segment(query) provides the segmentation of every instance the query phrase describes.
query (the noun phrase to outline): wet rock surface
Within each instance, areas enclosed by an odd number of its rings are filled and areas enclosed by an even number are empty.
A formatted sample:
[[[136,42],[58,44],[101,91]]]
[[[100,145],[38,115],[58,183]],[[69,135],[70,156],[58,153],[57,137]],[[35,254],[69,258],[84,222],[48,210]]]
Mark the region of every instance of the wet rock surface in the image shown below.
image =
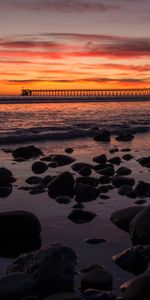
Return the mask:
[[[13,157],[17,160],[20,159],[20,158],[25,160],[38,157],[44,154],[43,153],[39,148],[38,148],[34,146],[28,146],[24,147],[21,147],[17,148],[14,150],[12,152]]]

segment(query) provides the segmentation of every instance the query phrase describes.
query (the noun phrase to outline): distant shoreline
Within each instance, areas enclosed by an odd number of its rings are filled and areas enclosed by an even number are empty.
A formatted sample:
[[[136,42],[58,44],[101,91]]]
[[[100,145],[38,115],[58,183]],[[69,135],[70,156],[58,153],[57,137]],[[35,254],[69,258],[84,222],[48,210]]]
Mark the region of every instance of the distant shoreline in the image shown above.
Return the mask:
[[[43,96],[45,97],[39,96],[14,96],[0,96],[0,104],[25,104],[52,103],[83,103],[106,102],[146,102],[144,101],[148,102],[150,101],[150,97],[139,97],[130,97],[132,98],[126,97],[110,97],[110,96],[105,98],[103,97],[92,97],[94,98],[88,97],[61,97],[53,97],[47,96],[49,97]]]

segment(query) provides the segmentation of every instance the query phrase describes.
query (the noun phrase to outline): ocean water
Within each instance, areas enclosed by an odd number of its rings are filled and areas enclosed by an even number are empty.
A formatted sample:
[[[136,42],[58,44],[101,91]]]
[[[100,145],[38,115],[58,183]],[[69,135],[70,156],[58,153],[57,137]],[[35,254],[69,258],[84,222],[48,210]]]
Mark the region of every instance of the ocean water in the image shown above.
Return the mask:
[[[47,103],[17,104],[0,104],[0,143],[10,143],[12,140],[16,142],[52,139],[65,139],[90,136],[92,127],[98,126],[100,128],[108,128],[113,132],[120,130],[133,129],[137,132],[141,132],[149,129],[150,125],[150,102],[146,101],[139,102],[110,102],[66,103]]]

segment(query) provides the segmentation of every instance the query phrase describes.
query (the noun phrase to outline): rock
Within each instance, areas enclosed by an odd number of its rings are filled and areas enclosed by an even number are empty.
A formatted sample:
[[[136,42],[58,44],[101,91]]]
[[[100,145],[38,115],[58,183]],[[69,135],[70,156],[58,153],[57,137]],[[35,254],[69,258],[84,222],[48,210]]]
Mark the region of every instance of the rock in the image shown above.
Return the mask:
[[[113,278],[111,274],[107,271],[103,269],[96,269],[98,270],[91,271],[84,275],[82,279],[81,280],[81,290],[84,291],[87,289],[98,289],[104,291],[108,291],[112,289],[113,282]]]
[[[60,196],[55,199],[57,203],[62,204],[67,204],[71,202],[71,198],[67,196]]]
[[[127,161],[129,161],[134,158],[134,156],[130,154],[126,154],[122,156],[122,160],[123,159]]]
[[[118,193],[121,195],[126,195],[130,192],[132,191],[132,187],[129,185],[122,185],[119,189]]]
[[[57,293],[55,294],[54,294],[43,299],[44,300],[84,300],[82,297],[73,293]]]
[[[116,173],[119,175],[124,175],[125,176],[131,174],[132,171],[130,171],[132,170],[126,167],[121,167],[117,169]]]
[[[91,239],[86,239],[83,241],[89,244],[100,244],[108,241],[107,240],[106,238],[89,238]]]
[[[20,147],[12,151],[12,154],[15,159],[21,158],[25,160],[32,158],[35,158],[40,156],[43,155],[42,151],[38,148],[34,146],[28,146],[24,147]]]
[[[120,209],[112,213],[110,219],[114,225],[115,225],[121,229],[127,231],[128,233],[129,229],[129,225],[131,221],[139,212],[145,208],[144,206],[131,206],[126,208]]]
[[[102,169],[96,172],[99,174],[101,174],[105,176],[113,176],[115,173],[115,171],[113,167],[107,167]]]
[[[150,156],[146,157],[143,157],[137,160],[141,165],[145,167],[149,167],[150,161]]]
[[[135,188],[135,192],[136,191],[138,196],[142,196],[146,197],[147,195],[150,191],[150,183],[148,183],[143,181],[139,181],[139,182]]]
[[[90,186],[97,187],[99,183],[99,180],[97,178],[93,177],[79,177],[76,179],[76,183],[80,183],[90,185]]]
[[[106,200],[110,199],[110,196],[104,194],[100,194],[100,198]]]
[[[109,142],[111,137],[111,134],[108,130],[102,129],[101,130],[100,129],[94,138],[95,141]]]
[[[137,192],[134,190],[132,190],[125,195],[128,197],[134,199],[137,197]]]
[[[16,272],[18,273],[10,274],[0,278],[0,299],[5,300],[20,300],[21,297],[23,297],[34,294],[35,290],[35,286],[34,283],[30,277],[30,276],[22,272]]]
[[[125,270],[136,275],[138,275],[144,272],[147,268],[150,258],[150,257],[146,256],[145,253],[144,249],[143,247],[138,245],[138,246],[130,248],[114,256],[113,257],[113,261],[118,265],[124,270]]]
[[[50,162],[53,164],[57,167],[59,167],[67,165],[73,163],[76,159],[70,156],[62,154],[53,154],[49,155],[45,157],[44,157],[40,160]],[[50,165],[51,167],[51,164]]]
[[[12,186],[10,183],[9,185],[1,186],[0,187],[0,198],[5,198],[9,196],[11,194],[12,190]]]
[[[84,168],[92,169],[93,167],[91,164],[79,162],[78,163],[74,163],[71,167],[74,171],[79,172],[81,171],[79,170],[82,170]]]
[[[1,167],[0,170],[0,187],[3,186],[7,186],[11,184],[11,183],[15,181],[15,180],[11,171],[8,169],[4,167]]]
[[[112,184],[117,188],[119,188],[124,185],[128,185],[133,186],[135,183],[135,179],[133,177],[129,177],[117,175],[118,176],[113,177],[112,180]]]
[[[116,138],[117,141],[130,141],[134,139],[134,135],[130,133],[123,133],[119,134]]]
[[[30,184],[31,185],[39,184],[43,182],[43,178],[36,176],[32,176],[26,179],[26,183]]]
[[[130,148],[124,148],[120,150],[123,152],[129,152],[133,150]]]
[[[84,207],[83,203],[80,203],[80,202],[76,204],[72,207],[75,209],[83,209]]]
[[[55,245],[47,249],[35,252],[18,257],[8,268],[8,272],[24,272],[30,275],[34,282],[36,286],[36,291],[40,299],[57,292],[70,292],[73,288],[73,283],[75,267],[77,263],[77,257],[75,253],[71,248],[65,247],[59,245]]]
[[[91,201],[95,199],[96,199],[99,194],[99,193],[98,189],[92,186],[85,184],[80,183],[76,183],[76,185],[74,187],[74,192],[76,196],[76,200],[78,201],[85,202]]]
[[[44,177],[43,180],[43,184],[48,185],[52,180],[53,178],[54,180],[55,176],[52,176],[48,175]]]
[[[141,205],[147,202],[147,201],[143,199],[144,200],[140,199],[142,200],[138,200],[133,203],[140,205]]]
[[[73,148],[69,147],[65,149],[65,152],[68,153],[68,154],[73,152],[74,151]]]
[[[64,172],[52,179],[48,185],[48,195],[53,198],[56,198],[58,196],[72,196],[74,194],[73,189],[73,188],[75,181],[71,173],[67,171],[65,172]]]
[[[72,222],[76,224],[80,224],[87,223],[93,220],[96,216],[96,214],[92,212],[86,211],[81,210],[83,209],[74,209],[69,215],[68,217]]]
[[[119,152],[119,149],[116,147],[112,148],[109,150],[110,155],[111,154],[115,154],[113,153]]]
[[[121,158],[119,156],[115,156],[117,157],[114,157],[108,160],[111,164],[120,165],[121,161]]]
[[[90,176],[92,172],[91,170],[92,169],[88,167],[84,167],[79,170],[79,174],[82,176]]]
[[[98,187],[99,193],[108,193],[110,189],[109,186],[110,185],[100,185],[102,186]]]
[[[110,292],[106,292],[94,289],[89,289],[85,290],[82,294],[85,300],[115,300],[116,298],[116,296]]]
[[[33,163],[32,167],[32,171],[36,174],[41,174],[45,172],[48,168],[48,166],[43,162],[41,161],[37,161]]]
[[[150,215],[150,206],[148,206],[143,209],[131,220],[129,228],[130,236],[132,241],[134,245],[140,244],[144,245],[145,244],[150,244],[150,221],[149,223]]]
[[[99,164],[105,164],[107,162],[107,158],[106,154],[102,154],[93,158],[93,161]]]
[[[109,176],[102,175],[104,176],[99,177],[99,183],[103,184],[107,184],[110,183],[111,179]]]
[[[91,271],[99,269],[103,269],[103,266],[99,265],[89,265],[81,269],[80,270],[81,273],[87,273]]]
[[[41,231],[41,227],[40,223],[38,219],[33,213],[25,211],[13,211],[11,212],[1,212],[0,215],[0,235],[1,239],[11,239],[11,240],[19,238],[20,240],[24,240],[26,238],[34,237],[39,235]]]
[[[105,168],[109,167],[110,168],[114,168],[113,164],[107,163],[105,164],[98,164],[94,166],[93,165],[93,169],[96,171],[99,171]]]
[[[31,195],[35,195],[45,193],[46,192],[45,189],[40,188],[36,187],[29,192]]]
[[[144,274],[136,277],[137,278],[134,278],[126,289],[124,293],[124,299],[127,300],[149,300],[150,298],[150,273],[148,272]]]

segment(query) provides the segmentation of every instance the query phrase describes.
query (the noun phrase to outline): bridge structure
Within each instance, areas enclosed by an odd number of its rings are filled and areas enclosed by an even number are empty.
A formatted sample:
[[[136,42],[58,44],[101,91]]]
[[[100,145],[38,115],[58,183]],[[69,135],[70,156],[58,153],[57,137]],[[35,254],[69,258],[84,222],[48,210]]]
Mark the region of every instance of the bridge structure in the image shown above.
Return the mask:
[[[38,96],[57,97],[78,97],[76,98],[83,97],[89,97],[87,98],[95,97],[103,98],[110,97],[108,98],[115,97],[119,98],[134,97],[132,98],[139,97],[150,97],[150,88],[141,88],[136,89],[134,88],[130,89],[128,88],[126,89],[56,89],[22,89],[21,94],[21,96]]]

